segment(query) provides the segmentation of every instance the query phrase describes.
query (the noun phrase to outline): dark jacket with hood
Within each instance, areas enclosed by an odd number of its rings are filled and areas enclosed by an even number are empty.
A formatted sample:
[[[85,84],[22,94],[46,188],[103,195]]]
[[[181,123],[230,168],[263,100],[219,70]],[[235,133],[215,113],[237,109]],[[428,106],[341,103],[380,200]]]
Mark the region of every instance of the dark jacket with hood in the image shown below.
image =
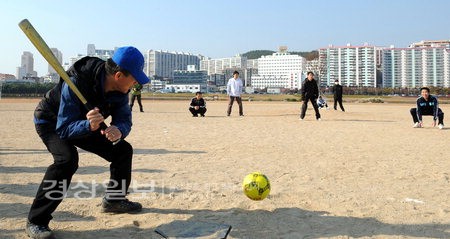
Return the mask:
[[[340,84],[336,84],[332,87],[332,91],[333,93],[334,99],[342,99],[343,92],[343,88]]]
[[[301,92],[302,94],[302,101],[308,100],[311,99],[315,100],[318,98],[319,94],[318,86],[316,81],[317,80],[313,79],[311,81],[306,78],[303,83],[302,86]]]
[[[99,108],[105,119],[109,116],[112,116],[112,125],[116,125],[122,133],[123,138],[127,136],[131,129],[131,111],[128,105],[128,95],[120,92],[104,92],[104,83],[106,74],[105,67],[105,61],[94,57],[84,57],[76,62],[67,72],[73,82],[90,105]],[[91,134],[86,115],[88,111],[81,101],[77,98],[75,94],[62,79],[57,85],[46,93],[44,97],[35,109],[34,115],[36,124],[47,123],[51,123],[56,124],[56,132],[63,138],[79,138]]]

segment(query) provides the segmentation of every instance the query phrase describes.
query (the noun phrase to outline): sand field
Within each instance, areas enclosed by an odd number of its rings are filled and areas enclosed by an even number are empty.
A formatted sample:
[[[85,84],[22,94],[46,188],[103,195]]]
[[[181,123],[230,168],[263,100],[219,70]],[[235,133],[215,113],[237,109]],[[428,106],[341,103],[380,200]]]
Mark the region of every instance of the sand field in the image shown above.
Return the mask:
[[[244,102],[244,117],[238,117],[236,103],[231,117],[226,117],[226,101],[207,101],[208,110],[206,118],[192,118],[187,109],[189,102],[144,100],[144,113],[133,111],[133,129],[127,139],[134,147],[133,173],[130,199],[142,202],[144,209],[140,214],[105,214],[100,212],[100,204],[104,189],[103,184],[109,177],[108,162],[95,155],[80,150],[80,166],[72,181],[68,196],[58,208],[50,225],[58,238],[162,238],[153,231],[159,226],[179,222],[208,222],[228,224],[233,226],[228,238],[450,238],[450,127],[442,130],[430,127],[431,117],[424,117],[425,128],[413,129],[409,108],[415,104],[399,104],[343,103],[347,111],[321,110],[323,121],[316,121],[310,104],[305,120],[299,121],[300,102]],[[35,132],[31,116],[38,100],[0,99],[0,238],[26,238],[24,227],[30,205],[47,166],[52,163],[52,158]],[[264,172],[271,181],[272,190],[268,198],[262,201],[251,201],[241,192],[241,182],[245,175],[254,171]],[[441,109],[450,115],[450,105],[442,104]]]

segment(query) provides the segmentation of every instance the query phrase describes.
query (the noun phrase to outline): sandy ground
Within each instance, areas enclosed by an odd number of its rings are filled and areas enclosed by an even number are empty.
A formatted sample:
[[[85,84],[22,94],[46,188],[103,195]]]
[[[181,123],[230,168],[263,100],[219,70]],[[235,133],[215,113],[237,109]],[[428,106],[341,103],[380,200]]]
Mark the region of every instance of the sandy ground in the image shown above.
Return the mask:
[[[104,191],[102,184],[109,178],[108,162],[96,156],[80,150],[80,166],[73,179],[68,196],[58,208],[50,225],[58,238],[162,238],[154,232],[156,227],[182,221],[223,223],[233,226],[228,238],[450,238],[450,153],[449,149],[450,127],[442,130],[430,127],[431,117],[425,117],[426,128],[413,130],[409,109],[415,104],[345,104],[347,112],[321,110],[323,121],[316,121],[311,106],[304,121],[299,121],[300,102],[244,102],[245,117],[238,117],[236,104],[231,117],[225,117],[226,102],[208,102],[207,118],[192,118],[187,110],[188,101],[156,101],[146,100],[144,104],[145,113],[133,112],[134,126],[127,140],[134,146],[133,181],[130,198],[144,204],[143,213],[115,215],[100,213],[100,204]],[[34,130],[32,115],[37,100],[16,100],[0,99],[0,238],[26,238],[24,227],[29,207],[45,171],[52,159]],[[251,201],[241,192],[241,182],[245,175],[254,171],[261,171],[269,177],[272,187],[271,195],[263,201]],[[450,105],[441,105],[444,112],[450,114]]]

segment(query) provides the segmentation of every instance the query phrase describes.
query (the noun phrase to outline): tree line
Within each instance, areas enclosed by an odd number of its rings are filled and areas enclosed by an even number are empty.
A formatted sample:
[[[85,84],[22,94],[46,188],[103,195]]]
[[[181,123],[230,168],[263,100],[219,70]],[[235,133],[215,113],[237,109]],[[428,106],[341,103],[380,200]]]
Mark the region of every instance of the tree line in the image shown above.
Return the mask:
[[[56,85],[56,83],[34,83],[36,82],[30,83],[15,83],[5,82],[7,83],[2,83],[1,88],[1,95],[4,97],[39,97],[44,95],[45,93]]]

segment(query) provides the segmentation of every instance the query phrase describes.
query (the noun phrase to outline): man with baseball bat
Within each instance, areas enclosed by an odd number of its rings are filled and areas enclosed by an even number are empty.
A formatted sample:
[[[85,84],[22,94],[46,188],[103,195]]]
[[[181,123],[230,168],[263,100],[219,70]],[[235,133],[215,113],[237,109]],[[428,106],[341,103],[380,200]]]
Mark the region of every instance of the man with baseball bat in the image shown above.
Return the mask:
[[[144,84],[149,82],[148,77],[143,73],[144,57],[136,48],[129,46],[118,48],[112,58],[106,61],[93,57],[85,57],[77,61],[67,72],[72,82],[89,104],[96,108],[87,107],[79,98],[70,85],[63,80],[46,94],[35,110],[34,119],[36,130],[49,151],[53,156],[54,162],[49,166],[39,187],[29,213],[26,231],[31,238],[54,238],[54,234],[48,226],[54,212],[64,197],[69,187],[73,174],[77,171],[79,158],[77,147],[96,154],[110,162],[110,180],[104,197],[102,201],[102,211],[114,213],[131,213],[140,211],[143,206],[139,203],[129,201],[126,196],[131,180],[132,158],[133,150],[131,145],[123,139],[129,134],[131,127],[131,112],[128,102],[128,92],[135,83]],[[105,128],[104,121],[111,115],[111,125]],[[121,140],[116,144],[111,143]]]

